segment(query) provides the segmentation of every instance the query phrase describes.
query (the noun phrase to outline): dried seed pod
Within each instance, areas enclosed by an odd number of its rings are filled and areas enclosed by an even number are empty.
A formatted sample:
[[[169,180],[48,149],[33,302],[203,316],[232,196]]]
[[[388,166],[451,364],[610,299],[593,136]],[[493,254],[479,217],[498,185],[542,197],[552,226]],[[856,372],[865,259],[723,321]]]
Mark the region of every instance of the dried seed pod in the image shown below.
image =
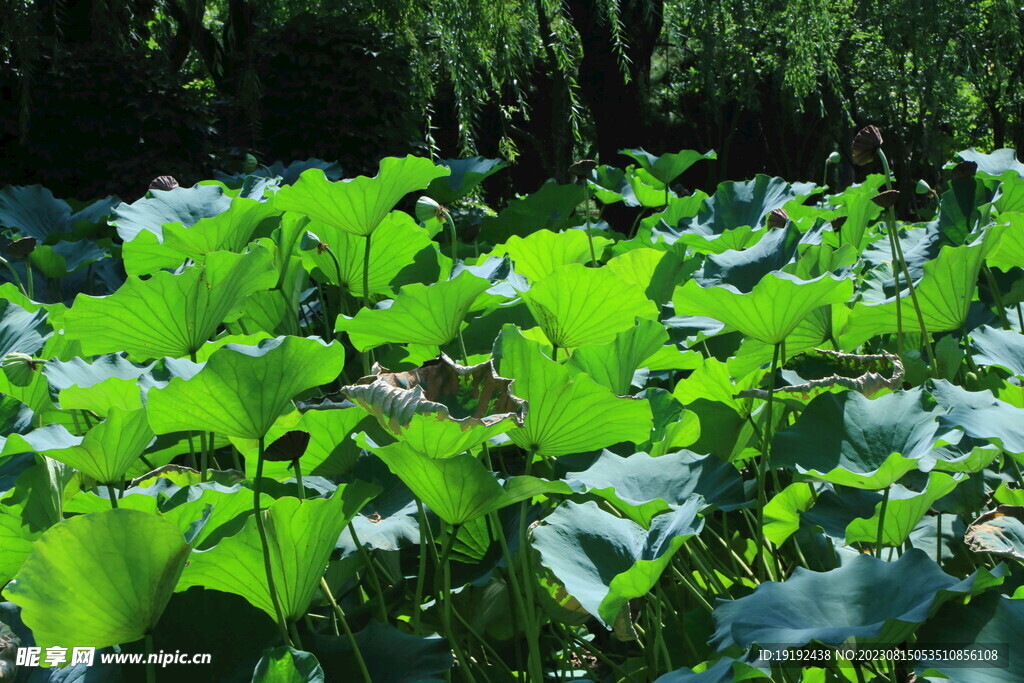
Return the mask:
[[[838,216],[830,221],[830,225],[832,230],[837,233],[840,233],[843,225],[844,225],[848,218],[847,216]]]
[[[955,166],[951,171],[951,178],[953,180],[973,177],[977,171],[977,163],[972,161],[963,161]]]
[[[783,228],[789,220],[789,217],[785,210],[781,208],[773,209],[768,215],[767,220],[767,226],[772,229],[777,228]]]
[[[149,184],[149,189],[154,190],[169,191],[179,187],[178,181],[173,177],[169,175],[164,175],[156,178]]]
[[[883,208],[888,208],[895,205],[899,198],[899,191],[895,190],[887,190],[876,195],[871,199],[875,204]]]
[[[585,159],[574,162],[569,168],[570,174],[579,179],[587,177],[596,167],[596,161],[591,159]]]
[[[854,163],[861,166],[866,165],[872,161],[876,152],[881,146],[883,142],[882,136],[879,130],[876,126],[870,125],[860,130],[854,138],[852,145],[852,154]]]
[[[8,246],[6,250],[9,256],[21,259],[27,258],[35,248],[37,244],[36,238],[30,237],[24,237],[11,242]]]

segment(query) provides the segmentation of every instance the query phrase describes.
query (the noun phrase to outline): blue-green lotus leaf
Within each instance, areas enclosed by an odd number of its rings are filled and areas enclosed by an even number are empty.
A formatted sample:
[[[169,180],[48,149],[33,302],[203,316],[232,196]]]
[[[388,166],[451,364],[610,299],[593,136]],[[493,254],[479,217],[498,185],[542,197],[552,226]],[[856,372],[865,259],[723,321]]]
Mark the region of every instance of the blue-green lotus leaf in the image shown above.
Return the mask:
[[[972,359],[979,365],[994,365],[1002,367],[1014,375],[1024,376],[1024,334],[1010,330],[1005,330],[988,326],[983,326],[971,331],[971,345],[973,349]]]
[[[773,465],[795,468],[798,472],[856,488],[883,489],[897,481],[903,474],[917,468],[916,461],[929,453],[944,430],[940,429],[939,421],[942,411],[922,388],[917,388],[870,399],[855,391],[821,394],[813,400],[792,426],[777,432],[773,442]]]
[[[454,663],[450,644],[439,635],[417,636],[409,634],[375,620],[371,620],[364,629],[353,635],[373,681],[386,681],[390,683],[442,683]],[[351,678],[352,672],[358,670],[351,644],[345,636],[315,636],[311,649],[319,655],[329,681],[345,681]]]
[[[935,228],[947,243],[954,246],[959,246],[966,243],[992,220],[993,206],[1001,193],[1000,185],[997,181],[987,180],[981,177],[973,176],[961,178],[955,178],[950,181],[950,188],[941,195],[938,216],[934,222]]]
[[[623,606],[630,600],[645,595],[657,581],[679,547],[703,528],[703,520],[697,517],[702,500],[694,497],[672,511],[655,517],[649,529],[603,510],[594,502],[579,504],[570,501],[559,506],[533,533],[533,547],[540,553],[542,564],[550,569],[574,598],[609,630]]]
[[[276,648],[265,650],[255,669],[252,679],[253,683],[321,683],[325,680],[323,669],[313,654],[285,646],[281,646]]]
[[[978,171],[993,176],[1000,176],[1007,171],[1013,171],[1024,178],[1024,164],[1017,160],[1015,150],[1006,148],[993,151],[990,155],[982,153],[973,148],[956,153],[963,161],[970,161],[978,164]]]
[[[854,519],[846,529],[846,540],[848,544],[857,542],[874,543],[879,542],[879,522],[881,518],[882,525],[880,542],[885,545],[899,547],[905,543],[914,528],[937,500],[950,493],[963,478],[961,474],[959,479],[941,472],[930,472],[924,491],[914,491],[895,483],[890,489],[888,499],[884,504],[884,517],[882,517],[883,501],[878,502],[872,517]]]
[[[984,552],[1011,557],[1024,562],[1024,506],[1001,505],[987,512],[969,525],[965,540],[974,552]]]
[[[151,190],[150,195],[130,204],[122,203],[115,208],[112,223],[116,228],[121,239],[126,242],[133,240],[142,231],[148,231],[162,238],[163,225],[167,223],[178,223],[186,227],[190,227],[202,219],[211,217],[228,210],[232,202],[232,198],[225,193],[222,185],[200,185],[190,188],[176,188],[169,191]]]
[[[490,159],[478,156],[464,159],[441,159],[436,162],[438,166],[445,167],[451,171],[450,175],[432,180],[426,190],[426,194],[442,204],[450,204],[471,193],[482,181],[508,166],[508,163],[500,159]]]
[[[804,237],[796,226],[790,223],[784,228],[771,230],[754,245],[743,250],[729,250],[721,253],[708,255],[701,270],[694,274],[694,278],[703,288],[718,285],[731,285],[741,292],[748,293],[767,273],[780,270],[797,255],[797,246]]]
[[[938,416],[939,424],[945,428],[958,428],[968,435],[978,439],[989,439],[1006,450],[1019,455],[1024,453],[1024,410],[995,398],[991,391],[987,390],[972,392],[943,380],[935,380],[932,384],[931,393],[945,414]]]
[[[921,550],[912,549],[891,563],[866,555],[859,555],[839,568],[824,573],[798,568],[787,581],[763,583],[749,596],[732,601],[717,600],[713,614],[716,630],[710,643],[719,650],[735,645],[746,648],[756,643],[800,646],[815,641],[838,646],[851,637],[862,643],[898,643],[905,639],[944,602],[956,596],[970,595],[1001,582],[1001,573],[990,574],[983,569],[962,580],[947,574]]]
[[[650,526],[652,518],[676,505],[684,505],[692,495],[700,495],[710,504],[725,510],[731,510],[744,504],[745,500],[741,476],[735,467],[712,455],[699,455],[684,450],[656,457],[640,452],[624,458],[607,450],[603,450],[585,470],[566,473],[565,481],[582,483],[585,490],[608,500],[626,515],[646,528]]]
[[[585,189],[577,184],[561,185],[552,180],[541,186],[537,191],[525,196],[514,199],[495,217],[484,217],[481,222],[481,238],[493,244],[504,242],[514,235],[524,237],[538,230],[545,229],[556,232],[568,227],[576,208],[585,198]]]
[[[654,683],[737,683],[741,681],[771,678],[770,673],[757,668],[745,662],[728,657],[724,657],[699,673],[690,668],[683,668],[663,675],[656,679]]]
[[[41,309],[31,312],[6,299],[0,299],[0,359],[11,353],[33,354],[40,350],[53,331],[47,319],[48,315],[45,310]]]
[[[109,196],[91,203],[76,211],[67,201],[55,198],[51,191],[39,185],[25,186],[10,185],[0,190],[0,227],[11,228],[16,236],[33,237],[41,244],[53,244],[63,237],[81,238],[83,232],[103,222],[114,204],[120,203],[115,198]]]

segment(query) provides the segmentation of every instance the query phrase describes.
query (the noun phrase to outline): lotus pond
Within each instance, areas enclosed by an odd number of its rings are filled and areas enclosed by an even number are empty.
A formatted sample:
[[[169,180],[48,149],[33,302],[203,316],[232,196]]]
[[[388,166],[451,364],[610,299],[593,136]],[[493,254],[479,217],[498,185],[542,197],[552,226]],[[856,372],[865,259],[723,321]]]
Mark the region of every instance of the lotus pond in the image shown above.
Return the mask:
[[[485,205],[480,183],[506,165],[494,159],[385,158],[377,176],[345,179],[338,165],[313,160],[180,187],[166,179],[136,202],[61,200],[39,186],[0,189],[4,284],[0,285],[0,587],[0,679],[20,681],[556,681],[706,683],[762,679],[791,683],[898,681],[1018,682],[1024,680],[1024,167],[1010,150],[960,153],[938,191],[921,186],[912,220],[897,220],[910,202],[897,196],[877,131],[865,130],[853,145],[861,181],[843,190],[765,176],[720,184],[712,194],[676,192],[679,175],[715,153],[624,151],[624,168],[580,162],[569,185],[552,181],[499,207]],[[98,653],[210,653],[203,665],[27,664],[17,652],[94,647]],[[999,662],[976,665],[942,656],[943,651],[998,648]],[[636,220],[613,231],[602,216],[616,202],[635,208]],[[819,660],[778,663],[797,652],[818,652]]]

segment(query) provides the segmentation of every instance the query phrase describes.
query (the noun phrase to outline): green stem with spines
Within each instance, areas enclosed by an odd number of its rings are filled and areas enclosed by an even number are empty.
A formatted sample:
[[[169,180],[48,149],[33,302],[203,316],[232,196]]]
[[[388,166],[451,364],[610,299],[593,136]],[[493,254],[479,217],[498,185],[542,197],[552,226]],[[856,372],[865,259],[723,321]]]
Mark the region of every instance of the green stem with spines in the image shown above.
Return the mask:
[[[254,513],[257,528],[260,538],[268,589],[276,616],[276,622],[285,645],[291,647],[292,643],[288,632],[286,619],[282,608],[273,577],[272,564],[268,537],[263,520],[261,502],[261,484],[265,455],[265,436],[261,436],[258,441],[258,455],[257,470],[253,485]]]

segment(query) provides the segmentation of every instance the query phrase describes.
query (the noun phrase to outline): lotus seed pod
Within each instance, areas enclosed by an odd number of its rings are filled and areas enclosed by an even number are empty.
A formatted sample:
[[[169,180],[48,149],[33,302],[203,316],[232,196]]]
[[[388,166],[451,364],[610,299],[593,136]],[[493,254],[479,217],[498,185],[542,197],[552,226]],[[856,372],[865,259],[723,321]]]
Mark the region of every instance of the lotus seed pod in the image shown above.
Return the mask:
[[[871,199],[875,204],[883,208],[888,208],[894,206],[899,198],[899,191],[895,190],[887,190],[876,195]]]
[[[6,251],[10,256],[21,259],[27,258],[35,248],[37,244],[37,240],[32,237],[25,237],[14,241],[7,247]]]
[[[782,228],[785,226],[789,220],[789,216],[784,209],[778,208],[770,212],[767,218],[767,225],[769,229]]]
[[[838,152],[834,151],[826,158],[826,164],[835,165],[840,163],[841,158]]]
[[[844,225],[848,218],[847,216],[838,216],[830,221],[830,225],[832,230],[837,233],[840,233],[843,225]]]
[[[151,190],[169,191],[179,187],[179,182],[172,176],[168,175],[164,175],[156,178],[150,183],[149,188]]]
[[[970,161],[963,161],[954,167],[951,172],[951,180],[974,177],[978,167],[976,162]]]
[[[866,165],[872,161],[876,152],[881,146],[883,142],[882,136],[879,130],[876,126],[871,125],[864,128],[859,131],[854,138],[852,145],[852,150],[853,160],[855,164],[862,166]]]
[[[579,179],[587,177],[596,167],[596,161],[591,159],[583,159],[572,164],[569,169],[570,174]]]

